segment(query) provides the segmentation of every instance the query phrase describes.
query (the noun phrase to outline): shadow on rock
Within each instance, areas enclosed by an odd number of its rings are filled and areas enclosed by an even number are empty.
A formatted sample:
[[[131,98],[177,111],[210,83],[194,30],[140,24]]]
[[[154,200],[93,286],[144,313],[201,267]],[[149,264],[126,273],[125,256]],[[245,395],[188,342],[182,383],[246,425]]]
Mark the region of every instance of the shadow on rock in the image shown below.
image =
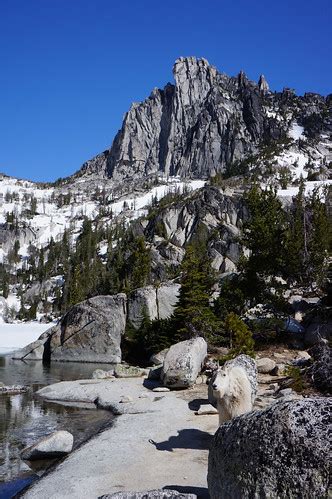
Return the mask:
[[[179,431],[178,430],[178,435],[169,437],[169,439],[165,441],[161,442],[156,442],[150,439],[149,442],[155,446],[157,450],[164,451],[173,451],[173,449],[191,449],[208,450],[212,441],[213,436],[206,432],[196,429],[184,429]]]
[[[156,380],[144,379],[143,384],[144,387],[150,390],[153,390],[154,388],[162,386],[160,382]]]
[[[180,493],[187,494],[196,494],[198,499],[210,499],[209,493],[207,488],[199,487],[182,486],[174,485],[168,485],[163,488],[165,489],[174,490]]]
[[[201,405],[205,405],[209,403],[208,400],[209,399],[205,399],[201,398],[202,399],[195,399],[189,402],[188,405],[188,406],[191,411],[194,411],[197,412]]]

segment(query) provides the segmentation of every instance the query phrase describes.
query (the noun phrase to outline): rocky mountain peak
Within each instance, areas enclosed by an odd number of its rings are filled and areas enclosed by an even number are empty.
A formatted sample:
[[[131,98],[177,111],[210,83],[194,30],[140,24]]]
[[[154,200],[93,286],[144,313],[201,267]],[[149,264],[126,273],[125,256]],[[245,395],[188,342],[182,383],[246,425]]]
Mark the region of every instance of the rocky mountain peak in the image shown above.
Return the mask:
[[[126,115],[121,129],[116,136],[111,148],[95,158],[85,163],[79,175],[97,174],[121,182],[125,179],[135,181],[154,175],[206,178],[218,172],[222,172],[257,153],[262,144],[286,137],[293,121],[301,124],[307,115],[320,113],[326,105],[325,97],[299,97],[289,89],[284,89],[283,93],[272,94],[264,75],[260,76],[258,84],[248,79],[243,70],[235,78],[221,73],[204,58],[188,57],[179,57],[173,67],[174,84],[169,83],[162,89],[155,88],[145,101],[133,104]],[[289,109],[288,114],[280,110],[285,106]]]

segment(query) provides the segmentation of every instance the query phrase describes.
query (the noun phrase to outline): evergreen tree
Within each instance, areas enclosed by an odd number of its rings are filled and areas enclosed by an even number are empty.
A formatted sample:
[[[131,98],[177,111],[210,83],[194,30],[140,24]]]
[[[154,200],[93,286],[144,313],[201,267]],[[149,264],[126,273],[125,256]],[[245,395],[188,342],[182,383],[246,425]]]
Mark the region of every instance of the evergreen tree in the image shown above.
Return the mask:
[[[211,342],[219,341],[218,335],[220,331],[220,325],[210,306],[210,301],[212,293],[212,287],[215,281],[210,261],[207,256],[207,252],[202,250],[201,246],[192,244],[187,247],[186,252],[181,268],[181,285],[178,304],[175,309],[173,319],[177,334],[178,339],[186,339],[197,336],[202,336]]]
[[[240,318],[240,317],[233,313],[231,313],[226,316],[224,327],[225,327],[225,331],[229,339],[229,345],[231,349],[230,353],[231,357],[235,357],[240,354],[245,354],[254,357],[254,341],[252,337],[252,333],[244,322]]]
[[[245,198],[249,210],[250,218],[244,225],[243,243],[250,251],[250,256],[247,263],[247,268],[261,276],[266,276],[276,274],[280,274],[282,268],[283,262],[282,246],[281,245],[285,228],[285,217],[280,200],[277,197],[276,191],[271,189],[260,190],[258,186],[254,186]]]
[[[82,275],[79,266],[75,266],[72,279],[70,281],[68,304],[70,306],[72,306],[84,300],[85,296],[83,287],[82,286]]]
[[[301,177],[298,194],[295,199],[294,204],[288,215],[288,219],[287,230],[285,234],[284,267],[284,276],[291,282],[295,282],[304,283],[307,273],[307,261],[308,257],[307,240],[306,202],[305,199],[305,187],[303,179]]]
[[[221,288],[219,297],[216,300],[214,306],[216,315],[222,320],[224,320],[228,314],[232,312],[239,315],[245,310],[246,296],[245,283],[242,276],[236,275],[231,278],[223,279],[221,283]]]
[[[46,274],[45,269],[44,250],[44,248],[42,247],[39,252],[38,268],[37,270],[39,282],[42,282],[45,277]]]
[[[8,298],[9,292],[9,274],[8,274],[3,266],[1,266],[1,281],[2,295],[4,298]]]
[[[286,226],[285,214],[280,201],[277,197],[276,191],[271,189],[261,190],[256,184],[250,191],[245,198],[249,211],[249,219],[244,223],[242,244],[249,249],[250,253],[249,258],[243,258],[239,263],[238,267],[241,272],[241,292],[249,303],[253,305],[267,299],[267,296],[271,297],[269,290],[272,284],[276,288],[280,287],[275,277],[283,275],[284,257],[283,243]],[[269,287],[267,283],[272,276]]]
[[[308,269],[310,273],[311,281],[316,281],[319,285],[323,282],[327,269],[327,258],[332,238],[331,220],[329,220],[327,208],[326,204],[321,201],[318,190],[313,192],[313,193],[309,201],[309,207],[311,214],[310,227],[308,241]]]
[[[139,236],[133,243],[132,252],[129,261],[130,287],[132,289],[134,289],[145,286],[147,283],[150,275],[151,265],[151,260],[150,251],[147,247],[143,236]]]
[[[30,211],[32,216],[36,215],[37,209],[37,199],[33,196],[31,196],[31,198]]]

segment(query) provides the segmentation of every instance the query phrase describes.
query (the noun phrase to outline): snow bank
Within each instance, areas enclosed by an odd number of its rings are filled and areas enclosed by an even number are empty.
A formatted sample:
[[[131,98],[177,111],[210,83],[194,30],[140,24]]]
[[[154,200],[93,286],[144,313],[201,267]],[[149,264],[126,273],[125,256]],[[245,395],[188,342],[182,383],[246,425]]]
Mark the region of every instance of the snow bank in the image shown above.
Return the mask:
[[[325,186],[332,185],[332,180],[328,180],[324,181],[317,181],[305,182],[305,195],[309,195],[314,191],[317,187],[322,194],[323,196],[323,191]],[[286,189],[279,189],[277,193],[279,197],[293,197],[297,195],[299,190],[299,186],[293,186]]]

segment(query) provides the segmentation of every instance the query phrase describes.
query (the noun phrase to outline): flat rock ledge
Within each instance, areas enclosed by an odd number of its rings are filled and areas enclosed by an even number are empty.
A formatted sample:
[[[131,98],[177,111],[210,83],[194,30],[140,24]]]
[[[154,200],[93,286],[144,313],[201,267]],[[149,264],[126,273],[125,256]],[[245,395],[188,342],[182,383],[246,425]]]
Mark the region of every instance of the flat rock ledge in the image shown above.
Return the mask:
[[[185,391],[153,392],[152,389],[160,384],[141,378],[127,378],[129,379],[85,380],[58,383],[39,390],[38,395],[46,399],[75,405],[81,402],[95,403],[100,406],[109,408],[122,416],[114,420],[112,427],[97,435],[69,455],[53,470],[31,485],[21,497],[31,499],[82,499],[95,499],[102,496],[117,498],[159,498],[194,499],[196,495],[203,498],[208,498],[206,476],[207,472],[209,445],[218,425],[218,416],[212,415],[197,417],[191,401],[206,397],[206,388],[201,385]],[[159,495],[148,496],[146,491],[158,491]],[[170,495],[170,490],[180,491],[179,495]],[[123,397],[127,398],[128,402],[122,403]],[[119,493],[128,495],[114,495]]]

